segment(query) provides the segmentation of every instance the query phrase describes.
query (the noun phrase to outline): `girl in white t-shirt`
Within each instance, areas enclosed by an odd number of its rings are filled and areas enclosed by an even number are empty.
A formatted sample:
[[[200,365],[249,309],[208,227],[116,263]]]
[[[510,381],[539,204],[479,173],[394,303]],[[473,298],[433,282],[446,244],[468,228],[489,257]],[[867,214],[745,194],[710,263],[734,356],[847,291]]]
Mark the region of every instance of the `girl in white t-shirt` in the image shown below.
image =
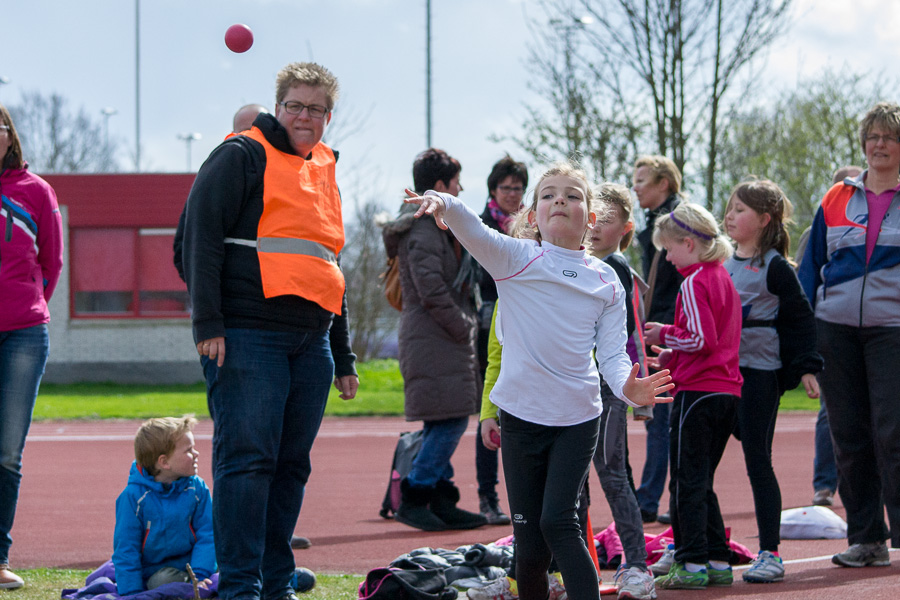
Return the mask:
[[[555,555],[570,600],[599,599],[597,573],[580,533],[576,510],[577,497],[588,472],[597,441],[601,403],[598,373],[591,356],[595,348],[598,367],[613,393],[633,406],[672,401],[659,395],[672,388],[667,370],[637,379],[639,365],[632,365],[626,353],[626,311],[624,290],[611,267],[591,256],[583,244],[597,219],[592,190],[584,172],[566,163],[548,169],[537,184],[533,199],[522,216],[534,230],[534,240],[508,237],[486,227],[472,210],[452,195],[428,191],[421,197],[408,190],[408,202],[420,204],[415,216],[433,215],[440,228],[450,227],[457,238],[496,281],[501,305],[495,328],[503,349],[503,364],[490,399],[499,407],[503,466],[517,546],[516,574],[520,600],[547,600],[548,594],[547,568]]]

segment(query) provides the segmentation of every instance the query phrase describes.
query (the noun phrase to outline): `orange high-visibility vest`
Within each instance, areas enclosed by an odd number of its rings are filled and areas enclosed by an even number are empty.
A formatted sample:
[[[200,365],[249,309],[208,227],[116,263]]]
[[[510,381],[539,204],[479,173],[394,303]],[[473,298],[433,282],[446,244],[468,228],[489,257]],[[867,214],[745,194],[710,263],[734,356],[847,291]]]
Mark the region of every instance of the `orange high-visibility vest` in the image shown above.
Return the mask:
[[[264,296],[268,298],[283,295],[295,295],[307,299],[336,314],[340,315],[346,283],[336,258],[345,243],[340,198],[335,179],[335,158],[332,149],[320,142],[313,148],[311,160],[279,151],[273,147],[257,127],[238,134],[248,136],[263,145],[266,155],[263,195],[264,207],[258,226],[256,246],[260,267]],[[240,244],[245,240],[225,240]]]

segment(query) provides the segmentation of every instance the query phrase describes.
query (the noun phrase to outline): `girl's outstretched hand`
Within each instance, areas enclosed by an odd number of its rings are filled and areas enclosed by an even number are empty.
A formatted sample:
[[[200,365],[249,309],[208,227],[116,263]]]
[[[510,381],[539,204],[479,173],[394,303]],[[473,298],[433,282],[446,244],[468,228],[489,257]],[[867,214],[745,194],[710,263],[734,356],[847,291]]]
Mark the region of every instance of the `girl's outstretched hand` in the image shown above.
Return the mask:
[[[644,378],[636,377],[640,369],[640,364],[634,364],[630,375],[623,388],[624,395],[634,403],[642,406],[657,403],[672,403],[673,397],[660,396],[674,387],[668,370],[658,371]]]
[[[814,374],[807,373],[802,376],[801,381],[809,398],[815,399],[820,397],[820,389],[816,378]]]
[[[446,208],[443,199],[438,196],[427,194],[420,196],[413,191],[405,189],[408,198],[403,199],[405,203],[419,204],[419,208],[414,215],[415,219],[427,214],[433,216],[438,227],[445,230],[449,228],[444,221],[443,216]]]

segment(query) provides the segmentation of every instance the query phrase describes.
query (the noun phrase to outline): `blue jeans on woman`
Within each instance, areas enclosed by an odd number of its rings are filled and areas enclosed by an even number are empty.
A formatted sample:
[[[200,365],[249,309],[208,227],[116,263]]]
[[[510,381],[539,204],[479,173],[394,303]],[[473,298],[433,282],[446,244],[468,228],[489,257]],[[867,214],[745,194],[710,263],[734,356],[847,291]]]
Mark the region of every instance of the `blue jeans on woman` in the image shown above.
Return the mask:
[[[30,427],[34,405],[49,353],[49,338],[47,325],[43,324],[23,329],[0,332],[0,564],[8,563],[9,550],[12,543],[10,533],[15,515],[21,479],[22,455],[27,434]]]
[[[654,404],[653,411],[653,418],[645,424],[647,434],[645,463],[642,471],[641,482],[636,494],[641,510],[648,513],[656,514],[659,509],[659,503],[664,490],[668,471],[670,418],[671,404],[667,403]]]
[[[213,454],[213,508],[216,554],[220,572],[219,594],[224,600],[261,598],[268,600],[285,596],[290,590],[289,582],[295,566],[290,540],[299,515],[305,488],[311,471],[310,451],[322,420],[334,372],[328,332],[282,332],[252,329],[226,329],[226,358],[222,367],[205,357],[201,358],[207,380],[209,409],[214,421]]]
[[[448,481],[452,480],[454,472],[450,461],[468,424],[468,416],[449,419],[424,422],[423,431],[422,445],[413,463],[407,479],[411,486],[419,488],[432,488],[441,480]]]
[[[815,447],[813,481],[813,490],[817,491],[825,489],[834,492],[837,488],[837,468],[824,396],[820,395],[820,410],[817,417],[815,428]]]

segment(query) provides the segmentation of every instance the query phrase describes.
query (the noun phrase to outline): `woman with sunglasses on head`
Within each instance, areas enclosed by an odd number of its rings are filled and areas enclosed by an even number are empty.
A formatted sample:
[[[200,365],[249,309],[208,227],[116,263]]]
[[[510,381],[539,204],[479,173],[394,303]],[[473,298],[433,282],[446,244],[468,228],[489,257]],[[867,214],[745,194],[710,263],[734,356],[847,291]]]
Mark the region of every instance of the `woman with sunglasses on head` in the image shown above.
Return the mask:
[[[0,199],[2,203],[0,210],[0,351],[0,589],[15,589],[23,586],[23,580],[9,569],[10,531],[13,524],[21,479],[22,455],[39,386],[49,354],[48,322],[50,318],[47,304],[58,282],[63,262],[63,240],[62,223],[55,192],[44,180],[30,172],[23,158],[21,143],[9,112],[0,104]]]

